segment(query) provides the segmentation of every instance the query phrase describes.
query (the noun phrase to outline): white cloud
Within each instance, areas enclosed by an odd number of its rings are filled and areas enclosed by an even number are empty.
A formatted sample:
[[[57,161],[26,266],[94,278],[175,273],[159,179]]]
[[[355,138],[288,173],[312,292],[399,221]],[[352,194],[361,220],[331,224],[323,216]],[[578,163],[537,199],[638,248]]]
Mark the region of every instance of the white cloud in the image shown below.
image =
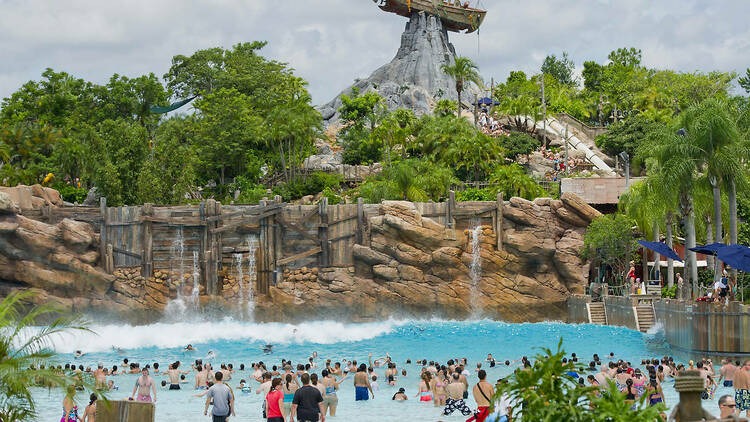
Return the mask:
[[[134,76],[151,72],[161,76],[168,70],[172,56],[215,46],[229,47],[242,41],[269,40],[265,55],[290,64],[308,83],[316,103],[326,102],[356,78],[368,75],[395,55],[406,19],[380,11],[368,0],[219,0],[215,1],[179,0],[108,2],[89,0],[0,0],[0,97],[7,97],[28,79],[37,79],[46,66],[103,84],[114,73]],[[567,51],[579,68],[584,60],[604,61],[610,50],[632,46],[643,49],[645,65],[689,71],[745,71],[750,44],[750,30],[745,20],[750,13],[750,2],[743,0],[717,0],[710,2],[695,0],[569,1],[483,0],[489,13],[479,34],[480,47],[478,52],[477,35],[450,34],[459,54],[475,58],[487,80],[503,81],[511,70],[537,71],[546,55]]]

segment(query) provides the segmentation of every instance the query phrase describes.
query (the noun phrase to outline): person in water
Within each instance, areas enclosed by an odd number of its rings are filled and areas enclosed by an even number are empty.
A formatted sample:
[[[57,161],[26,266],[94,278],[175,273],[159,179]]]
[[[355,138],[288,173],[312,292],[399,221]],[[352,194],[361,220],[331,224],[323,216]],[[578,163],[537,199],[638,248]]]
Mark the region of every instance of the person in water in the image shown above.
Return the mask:
[[[462,412],[463,416],[468,416],[472,414],[471,409],[464,403],[464,392],[467,390],[464,384],[460,379],[460,375],[457,373],[452,373],[452,381],[445,387],[448,395],[443,413],[444,416],[449,416],[456,411]]]
[[[494,387],[486,381],[486,373],[484,370],[480,370],[478,374],[479,382],[474,387],[472,393],[478,408],[474,416],[467,420],[467,422],[475,421],[478,422],[484,422],[488,416],[490,412],[491,397],[494,397]]]
[[[142,374],[136,381],[130,400],[135,400],[139,402],[156,402],[156,397],[157,397],[155,384],[153,379],[149,375],[149,369],[144,367],[141,372]],[[151,396],[149,391],[153,390],[153,399]],[[136,397],[136,390],[138,394]]]
[[[367,371],[367,367],[363,362],[358,368],[354,378],[355,394],[355,401],[364,401],[369,400],[368,389],[370,394],[374,399],[374,394],[371,386]]]
[[[81,420],[83,422],[95,422],[96,406],[97,396],[93,392],[90,396],[90,403],[85,409],[83,417]]]
[[[398,392],[393,395],[392,400],[394,401],[404,401],[408,400],[408,396],[405,394],[405,390],[402,386],[402,388],[399,388]]]
[[[74,385],[69,385],[66,390],[66,394],[63,400],[63,414],[60,422],[76,422],[80,420],[78,413],[78,408],[75,399],[76,390]]]

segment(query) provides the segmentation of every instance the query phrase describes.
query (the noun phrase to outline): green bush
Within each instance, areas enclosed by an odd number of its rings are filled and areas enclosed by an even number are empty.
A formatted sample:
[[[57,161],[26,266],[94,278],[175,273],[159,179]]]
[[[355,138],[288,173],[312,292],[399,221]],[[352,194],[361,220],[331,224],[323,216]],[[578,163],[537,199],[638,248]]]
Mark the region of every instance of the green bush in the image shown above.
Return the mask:
[[[491,188],[486,188],[480,189],[474,188],[470,188],[463,191],[456,192],[456,200],[460,202],[465,201],[495,201],[497,197],[497,191]]]
[[[518,132],[512,132],[508,137],[500,138],[502,146],[506,151],[506,157],[515,161],[519,155],[528,155],[542,144],[535,138],[527,134]]]
[[[328,204],[331,205],[336,205],[344,202],[342,197],[337,194],[331,187],[326,187],[322,192],[322,196],[328,199]]]
[[[53,187],[54,189],[58,190],[63,200],[67,202],[74,203],[82,204],[86,198],[88,193],[87,189],[77,187],[65,184],[66,185],[60,184]]]
[[[344,164],[355,165],[368,165],[381,160],[383,156],[384,146],[381,140],[372,136],[370,131],[365,128],[359,129],[355,128],[351,128],[340,138],[340,142],[343,148],[342,160]]]
[[[322,192],[327,188],[338,188],[343,180],[341,176],[337,174],[332,174],[321,172],[317,172],[312,174],[305,179],[296,181],[290,184],[280,184],[273,189],[274,195],[281,195],[284,201],[289,201],[298,199],[308,195],[313,195]]]
[[[666,286],[662,287],[661,292],[662,298],[676,298],[676,294],[677,286],[676,284],[670,288]]]

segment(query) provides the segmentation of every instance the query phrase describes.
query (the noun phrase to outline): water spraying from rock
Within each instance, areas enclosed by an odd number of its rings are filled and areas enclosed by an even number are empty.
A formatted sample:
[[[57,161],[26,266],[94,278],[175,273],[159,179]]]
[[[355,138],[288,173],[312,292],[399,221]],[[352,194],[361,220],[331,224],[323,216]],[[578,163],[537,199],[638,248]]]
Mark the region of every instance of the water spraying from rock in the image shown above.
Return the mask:
[[[470,293],[470,300],[472,316],[477,317],[482,311],[480,300],[480,284],[482,275],[480,237],[482,228],[479,220],[473,220],[472,223],[474,227],[471,232],[471,237],[472,259],[470,269],[471,286]]]
[[[184,254],[185,248],[184,241],[183,226],[178,226],[176,237],[173,242],[170,256],[178,255],[178,261],[179,265],[177,273],[178,273],[177,290],[177,299],[184,303],[183,294],[184,272]]]
[[[191,303],[197,311],[199,307],[199,286],[200,276],[199,255],[199,251],[193,251],[193,271],[192,275],[193,281],[193,285],[191,293]]]
[[[175,300],[169,300],[165,309],[165,313],[168,319],[178,319],[185,316],[187,308],[183,293],[184,275],[184,255],[185,249],[183,227],[178,225],[175,239],[172,243],[170,250],[170,257],[178,256],[178,268],[169,267],[173,275],[176,271],[178,278],[176,285],[177,294]]]
[[[246,311],[248,319],[253,320],[254,316],[255,301],[254,296],[254,290],[256,274],[256,252],[259,244],[256,236],[247,236],[246,241],[248,248],[248,281],[246,301],[244,307]]]
[[[243,255],[240,253],[234,253],[233,256],[233,273],[235,274],[238,285],[239,292],[239,307],[242,318],[243,317],[242,312],[244,308],[246,301],[244,283],[243,259]]]

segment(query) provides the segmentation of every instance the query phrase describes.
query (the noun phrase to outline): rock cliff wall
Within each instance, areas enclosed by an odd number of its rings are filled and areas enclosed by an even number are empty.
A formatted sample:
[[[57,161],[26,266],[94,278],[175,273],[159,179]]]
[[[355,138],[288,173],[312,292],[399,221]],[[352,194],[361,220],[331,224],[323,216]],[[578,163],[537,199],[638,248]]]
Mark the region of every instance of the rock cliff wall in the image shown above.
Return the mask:
[[[269,297],[258,299],[256,315],[265,319],[294,319],[302,315],[342,315],[355,320],[407,316],[462,318],[475,314],[516,322],[566,319],[566,301],[569,295],[583,292],[589,267],[577,256],[583,245],[583,234],[588,223],[600,213],[581,201],[577,196],[565,194],[561,200],[539,199],[533,202],[514,197],[505,204],[503,248],[497,251],[496,236],[491,226],[482,226],[479,232],[481,275],[475,285],[471,276],[472,256],[472,230],[456,231],[423,217],[408,202],[385,202],[382,207],[383,214],[369,220],[372,235],[370,246],[354,246],[355,267],[346,268],[305,269],[284,275],[284,281],[271,288]]]
[[[455,230],[424,217],[409,202],[383,202],[379,215],[370,216],[368,223],[370,235],[364,244],[353,246],[354,265],[346,268],[304,268],[284,272],[278,283],[270,287],[270,294],[253,297],[256,319],[283,321],[314,318],[345,318],[351,320],[368,320],[392,317],[430,317],[463,318],[473,314],[516,322],[565,319],[568,295],[583,293],[588,267],[578,256],[586,227],[599,213],[572,194],[565,193],[560,200],[538,199],[534,201],[512,198],[504,203],[502,248],[498,249],[495,232],[491,226],[481,226],[475,230]],[[19,208],[6,193],[0,193],[0,297],[11,291],[32,289],[40,293],[34,301],[55,303],[67,312],[99,313],[140,323],[156,320],[163,316],[170,302],[181,296],[189,306],[217,309],[222,313],[237,313],[242,297],[248,297],[231,271],[224,270],[220,297],[208,297],[202,285],[198,290],[198,303],[190,303],[194,281],[191,275],[158,270],[150,277],[143,277],[139,268],[119,268],[109,275],[100,269],[99,236],[89,224],[66,219],[56,224],[47,224],[17,214]],[[472,274],[474,251],[479,254],[481,271]],[[243,280],[246,287],[252,281],[246,273]]]
[[[395,58],[389,63],[376,70],[369,78],[360,80],[345,90],[330,102],[318,108],[328,125],[336,123],[339,119],[338,110],[342,106],[341,95],[351,95],[352,88],[357,88],[361,94],[373,90],[384,96],[388,109],[408,108],[420,114],[431,112],[433,103],[440,99],[456,100],[455,81],[441,70],[441,66],[452,64],[456,56],[454,47],[450,44],[447,31],[443,28],[442,21],[433,15],[414,12],[411,17],[401,38],[401,45]]]

